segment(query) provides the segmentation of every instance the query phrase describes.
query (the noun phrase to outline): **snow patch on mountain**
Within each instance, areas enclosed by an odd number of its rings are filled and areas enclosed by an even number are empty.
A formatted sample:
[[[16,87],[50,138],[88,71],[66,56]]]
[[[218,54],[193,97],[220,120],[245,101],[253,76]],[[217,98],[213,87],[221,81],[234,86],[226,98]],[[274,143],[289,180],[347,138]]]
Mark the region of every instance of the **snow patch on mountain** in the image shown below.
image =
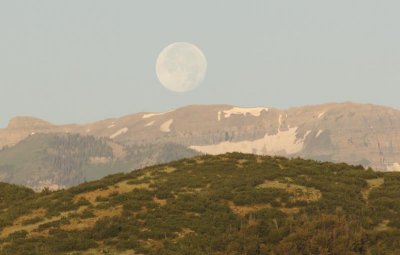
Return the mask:
[[[170,111],[158,113],[151,113],[145,114],[141,117],[144,119],[149,118],[156,116],[159,116],[169,113],[173,112],[175,110],[172,110]]]
[[[160,131],[165,132],[169,132],[172,130],[170,129],[172,122],[173,124],[173,119],[171,119],[163,123],[160,127]]]
[[[233,107],[232,109],[228,110],[219,111],[218,114],[218,120],[222,120],[221,119],[222,112],[224,114],[224,118],[228,118],[232,115],[243,115],[245,116],[249,114],[255,116],[255,117],[259,117],[260,116],[262,111],[267,111],[270,109],[268,108],[263,107],[247,108]]]
[[[153,125],[155,121],[154,120],[150,122],[145,125],[145,127],[148,127]]]
[[[318,119],[319,119],[323,117],[324,116],[326,112],[325,111],[320,113],[319,112]]]
[[[126,126],[125,128],[123,128],[119,130],[113,134],[108,138],[113,139],[125,133],[127,133],[128,129]]]
[[[255,117],[259,117],[260,116],[262,111],[267,111],[270,109],[268,108],[261,107],[251,108],[245,108],[233,107],[232,109],[223,111],[224,115],[225,118],[229,118],[231,115],[236,114],[245,115],[249,114],[255,116]]]
[[[236,152],[273,155],[285,153],[287,155],[291,155],[300,152],[304,148],[304,144],[305,140],[312,131],[307,131],[304,136],[305,137],[299,139],[297,136],[298,127],[293,127],[284,132],[279,130],[277,134],[271,135],[266,134],[263,138],[252,141],[245,141],[233,142],[227,141],[212,145],[203,145],[195,146],[197,145],[190,146],[190,148],[203,153],[215,155],[230,152]]]
[[[278,128],[280,129],[282,125],[282,117],[283,117],[281,113],[279,116],[278,123],[279,121],[279,127]]]
[[[315,137],[318,138],[321,134],[321,133],[324,131],[320,129],[317,133]]]
[[[394,172],[400,172],[400,164],[398,163],[393,163],[392,165],[388,165],[387,167],[387,171]]]

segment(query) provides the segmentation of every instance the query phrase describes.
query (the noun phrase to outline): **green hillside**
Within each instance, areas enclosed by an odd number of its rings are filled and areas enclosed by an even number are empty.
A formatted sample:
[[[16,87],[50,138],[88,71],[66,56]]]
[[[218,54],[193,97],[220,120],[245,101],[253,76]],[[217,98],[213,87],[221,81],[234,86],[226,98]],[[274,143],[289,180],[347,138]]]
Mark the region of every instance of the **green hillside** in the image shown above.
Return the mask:
[[[216,156],[203,156],[150,167],[127,174],[116,174],[97,181],[86,183],[63,191],[34,193],[26,189],[10,185],[0,185],[2,195],[0,221],[0,254],[216,254],[400,254],[400,173],[377,173],[360,167],[343,164],[323,163],[308,160],[258,156],[235,153]]]
[[[36,134],[29,137],[12,147],[0,150],[0,181],[23,185],[39,190],[48,187],[55,189],[77,185],[84,182],[99,179],[110,174],[122,172],[127,172],[153,164],[168,162],[182,158],[198,155],[199,154],[180,145],[172,144],[164,144],[160,146],[151,145],[141,146],[124,146],[106,139],[101,139],[90,136],[83,136],[76,134]]]

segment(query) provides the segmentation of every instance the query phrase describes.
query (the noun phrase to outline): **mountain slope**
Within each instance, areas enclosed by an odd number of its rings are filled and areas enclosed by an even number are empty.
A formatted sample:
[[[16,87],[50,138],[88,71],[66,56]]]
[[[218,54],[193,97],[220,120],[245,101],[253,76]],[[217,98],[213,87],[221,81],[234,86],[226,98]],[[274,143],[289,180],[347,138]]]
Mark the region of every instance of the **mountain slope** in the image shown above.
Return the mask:
[[[87,181],[98,179],[113,173],[124,172],[157,163],[167,162],[185,157],[189,157],[199,154],[180,145],[170,144],[166,144],[156,147],[151,145],[135,146],[123,146],[108,139],[98,138],[91,136],[82,136],[78,134],[55,134],[37,134],[31,135],[14,146],[0,150],[0,181],[28,186],[36,190],[40,190],[46,187],[52,189],[58,189],[72,186]]]
[[[265,155],[300,156],[306,158],[336,162],[346,162],[352,164],[359,164],[379,170],[400,170],[400,111],[386,107],[371,105],[347,103],[299,107],[283,110],[262,107],[252,108],[243,108],[225,105],[189,106],[162,113],[139,113],[119,118],[109,119],[89,124],[56,126],[46,122],[35,119],[22,117],[11,120],[8,127],[0,130],[0,146],[11,146],[32,133],[41,133],[66,132],[111,139],[116,142],[125,145],[143,145],[171,143],[182,145],[202,153],[215,154],[235,151]]]
[[[400,236],[400,173],[379,173],[356,166],[343,164],[323,163],[307,160],[260,156],[234,153],[217,156],[203,156],[150,167],[127,174],[112,175],[97,181],[83,184],[67,190],[34,194],[10,202],[5,210],[0,211],[0,254],[6,254],[204,254],[398,254],[400,250],[399,240]]]

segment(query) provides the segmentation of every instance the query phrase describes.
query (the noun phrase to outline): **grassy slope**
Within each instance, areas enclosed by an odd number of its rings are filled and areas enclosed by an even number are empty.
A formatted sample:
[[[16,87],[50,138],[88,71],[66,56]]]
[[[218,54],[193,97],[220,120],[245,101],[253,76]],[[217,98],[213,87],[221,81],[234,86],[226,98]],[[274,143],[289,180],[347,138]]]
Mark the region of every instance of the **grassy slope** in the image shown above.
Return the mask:
[[[147,168],[127,174],[118,174],[62,191],[29,195],[22,199],[9,203],[8,208],[0,213],[1,238],[0,245],[0,254],[191,254],[400,254],[400,248],[400,173],[376,173],[360,167],[298,159],[289,160],[281,157],[264,157],[235,153],[216,156],[206,156],[193,158]]]

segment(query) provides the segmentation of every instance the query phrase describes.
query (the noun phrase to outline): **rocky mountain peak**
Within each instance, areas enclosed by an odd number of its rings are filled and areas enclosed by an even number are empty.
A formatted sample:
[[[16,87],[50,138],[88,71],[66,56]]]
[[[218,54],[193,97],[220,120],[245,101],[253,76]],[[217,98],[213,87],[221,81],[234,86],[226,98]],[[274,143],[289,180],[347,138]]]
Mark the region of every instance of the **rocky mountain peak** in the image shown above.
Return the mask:
[[[54,125],[48,122],[37,118],[25,116],[19,116],[11,119],[8,124],[7,129],[36,129],[49,128],[53,126]]]

